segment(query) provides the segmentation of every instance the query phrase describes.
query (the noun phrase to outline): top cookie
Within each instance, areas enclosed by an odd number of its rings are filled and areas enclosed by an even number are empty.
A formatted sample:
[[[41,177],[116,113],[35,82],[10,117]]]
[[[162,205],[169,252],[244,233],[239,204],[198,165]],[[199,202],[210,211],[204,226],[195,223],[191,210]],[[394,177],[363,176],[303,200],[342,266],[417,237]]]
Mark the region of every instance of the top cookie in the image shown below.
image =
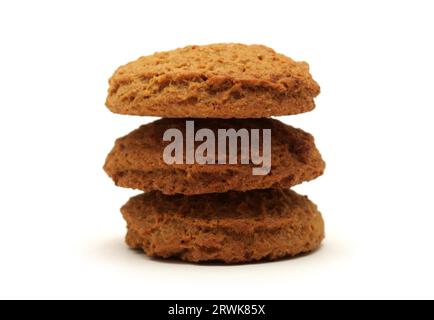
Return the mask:
[[[313,98],[319,94],[320,88],[310,75],[308,63],[297,62],[262,45],[224,44],[214,44],[205,46],[192,46],[142,57],[117,69],[109,81],[110,85],[106,102],[107,107],[113,112],[121,114],[167,117],[226,118],[256,118],[303,113],[312,110],[315,106]]]

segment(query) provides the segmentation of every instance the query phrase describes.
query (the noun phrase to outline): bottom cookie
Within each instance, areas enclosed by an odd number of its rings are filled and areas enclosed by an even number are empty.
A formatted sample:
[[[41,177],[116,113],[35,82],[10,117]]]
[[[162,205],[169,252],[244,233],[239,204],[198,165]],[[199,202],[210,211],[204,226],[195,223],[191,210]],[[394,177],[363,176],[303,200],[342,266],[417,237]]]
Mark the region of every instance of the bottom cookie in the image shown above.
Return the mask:
[[[269,189],[243,192],[232,191],[225,193],[204,194],[195,196],[175,195],[170,196],[157,192],[145,193],[132,198],[120,209],[127,223],[128,230],[125,242],[133,249],[142,249],[148,255],[153,257],[174,258],[192,262],[213,261],[221,261],[227,263],[238,263],[262,260],[272,260],[293,256],[311,251],[317,248],[324,237],[324,222],[316,206],[307,197],[299,195],[291,190],[273,190]]]

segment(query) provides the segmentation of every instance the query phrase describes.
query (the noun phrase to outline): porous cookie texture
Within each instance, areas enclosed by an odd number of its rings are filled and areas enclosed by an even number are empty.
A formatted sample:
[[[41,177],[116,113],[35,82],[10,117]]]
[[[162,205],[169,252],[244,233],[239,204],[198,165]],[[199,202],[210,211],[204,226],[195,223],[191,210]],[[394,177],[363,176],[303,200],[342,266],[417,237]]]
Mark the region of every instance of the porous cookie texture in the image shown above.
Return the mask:
[[[145,193],[132,198],[122,207],[121,211],[127,223],[128,232],[125,240],[131,248],[142,249],[148,256],[179,259],[192,262],[211,261],[222,261],[226,263],[238,263],[262,260],[272,260],[293,256],[311,251],[317,248],[324,237],[324,222],[316,206],[306,197],[289,190],[269,190],[242,192],[231,191],[226,193],[191,196],[178,195],[168,196],[158,192]]]
[[[150,56],[145,56],[118,68],[109,81],[109,88],[106,106],[115,113],[146,116],[179,117],[253,118],[295,114],[312,110],[315,106],[313,98],[319,94],[320,88],[310,75],[308,63],[297,62],[262,45],[224,44],[214,44],[203,46],[190,46],[170,51],[156,53]]]
[[[241,164],[238,160],[236,164],[185,164],[166,164],[163,159],[163,150],[170,142],[163,142],[164,132],[168,129],[175,128],[182,131],[185,139],[185,132],[186,120],[165,118],[142,126],[124,137],[117,139],[114,147],[107,157],[104,168],[107,173],[118,186],[137,189],[147,192],[157,190],[165,194],[174,194],[178,193],[188,195],[223,192],[231,190],[244,191],[255,189],[280,188],[287,188],[313,179],[323,174],[325,165],[311,135],[299,129],[294,128],[274,119],[228,119],[224,121],[217,119],[194,119],[195,130],[207,128],[213,131],[217,138],[217,129],[237,129],[246,128],[249,133],[251,129],[271,129],[271,171],[266,175],[252,175],[252,169],[257,166],[252,163],[248,164]],[[241,148],[238,144],[238,158],[240,158]],[[263,155],[262,142],[258,151]],[[203,142],[196,142],[197,145]]]

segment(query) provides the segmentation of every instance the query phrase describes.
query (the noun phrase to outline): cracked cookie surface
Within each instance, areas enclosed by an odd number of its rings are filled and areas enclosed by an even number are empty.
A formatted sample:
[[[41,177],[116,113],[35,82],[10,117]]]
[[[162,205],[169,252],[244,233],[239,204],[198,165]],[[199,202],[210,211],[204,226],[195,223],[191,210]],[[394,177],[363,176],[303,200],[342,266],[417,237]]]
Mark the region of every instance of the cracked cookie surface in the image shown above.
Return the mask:
[[[324,237],[324,222],[315,204],[306,197],[289,190],[273,190],[255,190],[247,192],[239,192],[231,191],[226,193],[191,196],[178,195],[169,196],[156,192],[142,194],[132,198],[120,209],[128,227],[126,242],[131,248],[143,250],[148,256],[179,259],[192,262],[211,261],[222,261],[228,263],[238,263],[262,260],[274,260],[312,251],[319,246]]]
[[[204,165],[194,164],[166,164],[163,160],[163,151],[168,142],[163,141],[164,131],[175,128],[183,132],[185,138],[185,127],[186,119],[175,119],[165,118],[142,126],[136,130],[117,140],[113,148],[107,157],[104,167],[106,172],[118,186],[137,189],[147,192],[157,190],[167,194],[174,194],[179,193],[189,195],[220,192],[225,192],[230,190],[245,191],[254,189],[281,188],[287,188],[315,178],[323,174],[325,165],[311,135],[299,129],[294,128],[274,119],[228,119],[224,121],[217,119],[194,119],[195,129],[207,128],[216,133],[218,129],[263,129],[271,129],[271,172],[266,175],[252,175],[252,169],[257,165],[249,164],[208,164]],[[264,150],[260,149],[261,155]]]
[[[204,46],[190,46],[142,57],[118,68],[110,79],[108,95],[106,102],[107,107],[113,112],[121,114],[167,117],[256,118],[284,115],[296,114],[312,110],[315,106],[313,98],[319,94],[320,88],[310,75],[308,63],[297,62],[262,45],[225,44],[213,44]]]

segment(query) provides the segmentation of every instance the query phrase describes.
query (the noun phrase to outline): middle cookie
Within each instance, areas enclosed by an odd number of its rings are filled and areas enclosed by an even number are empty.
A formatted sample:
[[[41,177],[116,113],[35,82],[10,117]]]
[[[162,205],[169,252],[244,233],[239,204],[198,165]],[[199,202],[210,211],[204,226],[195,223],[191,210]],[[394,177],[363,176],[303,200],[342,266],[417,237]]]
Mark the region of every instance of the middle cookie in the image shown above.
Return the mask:
[[[142,190],[146,192],[158,190],[165,194],[174,194],[178,193],[188,195],[225,192],[231,190],[242,191],[271,188],[287,188],[322,175],[325,165],[311,135],[299,129],[294,128],[274,119],[190,119],[174,119],[164,118],[142,126],[124,137],[118,139],[114,147],[107,157],[104,169],[118,186]]]

